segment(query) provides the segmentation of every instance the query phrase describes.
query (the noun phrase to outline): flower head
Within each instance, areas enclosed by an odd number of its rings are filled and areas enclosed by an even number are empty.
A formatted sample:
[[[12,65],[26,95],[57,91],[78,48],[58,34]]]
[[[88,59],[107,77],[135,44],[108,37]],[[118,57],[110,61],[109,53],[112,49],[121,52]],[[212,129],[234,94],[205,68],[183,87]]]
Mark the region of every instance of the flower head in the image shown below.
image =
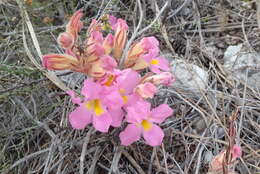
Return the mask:
[[[165,104],[161,104],[161,105],[155,108],[150,111],[150,103],[144,101],[142,102],[137,102],[136,105],[130,106],[127,109],[127,113],[126,120],[130,123],[126,128],[125,130],[120,133],[120,139],[122,144],[127,146],[140,139],[140,138],[142,134],[144,138],[146,142],[146,143],[152,146],[157,146],[161,144],[164,136],[164,134],[161,128],[155,124],[153,123],[162,123],[165,119],[171,115],[173,111],[172,110],[169,106]]]
[[[147,62],[145,63],[149,64],[150,70],[155,73],[158,73],[162,72],[160,70],[168,71],[170,70],[169,67],[169,63],[167,59],[161,57],[157,57],[158,55],[159,54],[157,49],[150,49],[148,53],[147,54],[143,56],[143,59]]]

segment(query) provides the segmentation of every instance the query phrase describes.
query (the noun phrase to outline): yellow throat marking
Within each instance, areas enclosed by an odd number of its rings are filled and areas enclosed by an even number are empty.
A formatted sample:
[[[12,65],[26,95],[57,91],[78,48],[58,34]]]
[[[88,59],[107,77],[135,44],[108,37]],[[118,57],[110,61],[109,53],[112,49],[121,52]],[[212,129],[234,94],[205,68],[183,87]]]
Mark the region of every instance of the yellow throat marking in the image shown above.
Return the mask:
[[[95,115],[98,116],[102,115],[105,111],[104,110],[102,107],[101,101],[99,99],[96,99],[88,101],[85,105],[88,110],[94,111]]]
[[[147,120],[143,120],[141,123],[142,126],[145,131],[149,131],[152,127],[152,124]]]

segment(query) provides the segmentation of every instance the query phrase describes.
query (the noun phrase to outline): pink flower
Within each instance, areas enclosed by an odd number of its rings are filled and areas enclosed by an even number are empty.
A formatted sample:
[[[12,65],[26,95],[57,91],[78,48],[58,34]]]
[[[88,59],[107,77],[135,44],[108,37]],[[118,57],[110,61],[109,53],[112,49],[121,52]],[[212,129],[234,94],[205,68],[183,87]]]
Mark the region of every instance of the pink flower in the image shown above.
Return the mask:
[[[127,57],[125,62],[125,66],[128,68],[131,68],[135,70],[142,70],[148,67],[151,63],[151,61],[150,59],[148,62],[143,59],[143,56],[152,50],[153,50],[153,54],[157,54],[155,55],[156,57],[159,53],[159,44],[158,40],[154,37],[145,37],[140,41],[136,43],[132,46],[128,52]],[[156,63],[158,62],[154,61],[152,63]]]
[[[69,118],[69,120],[73,128],[77,129],[81,129],[85,128],[88,124],[92,122],[94,127],[99,131],[102,132],[107,132],[109,128],[112,123],[112,118],[109,112],[107,112],[107,108],[105,103],[103,99],[102,93],[103,91],[102,86],[94,82],[90,79],[84,81],[84,85],[81,92],[85,97],[85,98],[84,102],[80,103],[78,103],[80,105],[74,111],[70,113]],[[73,96],[73,93],[69,92],[69,94],[72,94],[72,99],[75,101],[75,96]],[[77,103],[78,101],[79,100],[76,100]]]
[[[167,59],[161,57],[157,57],[158,53],[158,50],[156,49],[150,49],[148,53],[149,54],[144,55],[143,58],[149,65],[151,71],[155,73],[159,73],[161,72],[160,70],[168,71],[170,70],[169,65],[169,63]]]
[[[153,98],[155,93],[157,92],[157,90],[156,86],[155,86],[151,83],[149,82],[145,82],[147,83],[140,84],[135,88],[135,92],[139,95],[144,98]]]
[[[139,74],[131,69],[125,69],[122,71],[118,72],[117,78],[116,79],[116,83],[115,85],[118,89],[124,102],[124,106],[128,106],[128,105],[133,103],[140,99],[139,98],[139,97],[134,94],[134,90],[140,81],[141,78]]]
[[[121,132],[119,136],[122,144],[126,146],[127,146],[140,139],[140,138],[142,134],[144,138],[146,142],[146,143],[152,146],[157,146],[161,144],[164,136],[164,134],[161,128],[155,124],[153,123],[157,123],[159,124],[161,123],[174,112],[172,110],[167,104],[162,104],[155,108],[150,111],[150,103],[144,101],[140,102],[140,101],[135,104],[127,108],[127,113],[126,120],[130,123],[126,128],[125,130]]]
[[[160,50],[159,49],[159,42],[156,38],[152,36],[153,37],[146,37],[141,40],[141,44],[144,50],[148,51],[152,49]]]
[[[133,69],[127,68],[129,69],[124,69],[124,70],[120,72],[116,80],[117,83],[119,88],[125,91],[126,95],[127,94],[133,93],[134,88],[137,86],[141,79],[141,77],[137,72],[132,70]]]

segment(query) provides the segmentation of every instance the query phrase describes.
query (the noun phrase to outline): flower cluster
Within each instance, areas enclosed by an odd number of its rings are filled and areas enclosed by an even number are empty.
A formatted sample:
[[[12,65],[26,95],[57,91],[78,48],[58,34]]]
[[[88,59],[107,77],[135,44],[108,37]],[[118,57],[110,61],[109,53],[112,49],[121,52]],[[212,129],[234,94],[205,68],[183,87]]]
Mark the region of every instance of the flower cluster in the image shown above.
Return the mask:
[[[113,16],[105,15],[100,21],[92,20],[87,32],[86,40],[82,42],[79,41],[79,33],[83,26],[81,19],[83,15],[82,10],[78,10],[71,18],[66,27],[66,31],[60,34],[58,38],[59,45],[65,50],[65,54],[48,54],[43,56],[43,66],[48,69],[53,70],[63,70],[67,69],[78,72],[84,73],[88,78],[85,80],[81,91],[82,97],[78,97],[73,90],[66,92],[71,96],[72,102],[78,105],[74,111],[70,113],[69,120],[73,128],[78,129],[84,129],[88,124],[92,123],[95,129],[101,132],[108,132],[110,126],[115,127],[120,127],[123,121],[129,124],[126,127],[119,135],[122,145],[129,145],[140,139],[142,135],[148,145],[157,146],[161,144],[164,136],[162,129],[157,124],[161,123],[168,117],[172,115],[173,111],[167,104],[162,104],[157,107],[152,109],[148,99],[152,99],[157,91],[158,85],[170,85],[175,80],[169,70],[169,64],[167,60],[160,56],[159,43],[155,37],[145,37],[135,42],[126,53],[126,56],[122,59],[122,56],[127,38],[128,26],[123,19],[118,19]],[[141,77],[140,73],[148,67],[151,72],[147,73]],[[123,68],[119,69],[119,60],[123,61]]]

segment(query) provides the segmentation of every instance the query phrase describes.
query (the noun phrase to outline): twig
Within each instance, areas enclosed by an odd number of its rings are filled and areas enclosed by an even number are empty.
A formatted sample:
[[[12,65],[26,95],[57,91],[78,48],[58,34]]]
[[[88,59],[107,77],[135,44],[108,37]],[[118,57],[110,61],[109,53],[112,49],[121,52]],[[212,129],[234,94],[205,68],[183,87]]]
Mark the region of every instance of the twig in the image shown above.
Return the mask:
[[[168,4],[168,1],[167,1],[162,8],[158,13],[152,22],[147,26],[137,33],[137,37],[138,36],[142,34],[152,27],[154,24],[158,19],[164,11],[166,8]]]
[[[155,156],[156,152],[156,147],[153,147],[153,151],[150,159],[150,162],[148,170],[148,174],[151,174],[152,170],[152,167]]]
[[[26,24],[29,30],[33,43],[34,46],[38,55],[38,59],[36,60],[32,55],[29,49],[27,44],[25,35],[24,26],[23,27],[23,42],[26,53],[32,62],[39,70],[44,72],[44,75],[48,78],[56,85],[61,89],[65,91],[69,90],[69,88],[58,78],[54,72],[48,71],[44,71],[39,62],[40,62],[42,58],[42,54],[40,48],[39,43],[36,36],[31,22],[30,21],[27,11],[24,9],[22,1],[18,0],[16,0],[17,4],[18,4],[21,11],[21,16],[23,17]]]
[[[193,0],[185,0],[183,4],[170,15],[165,19],[168,19],[174,16],[179,13],[182,8],[186,6],[186,5],[192,1]]]
[[[91,135],[93,131],[93,127],[91,127],[88,132],[85,138],[82,148],[82,150],[80,158],[80,174],[84,174],[84,163],[86,152],[87,146],[89,142],[90,138]]]
[[[14,168],[20,164],[24,162],[26,162],[32,158],[37,156],[43,153],[45,153],[49,151],[50,149],[48,148],[46,149],[44,149],[31,154],[24,157],[18,160],[10,167],[5,171],[1,174],[8,174],[9,172],[10,171]]]
[[[260,30],[260,0],[256,0],[257,12],[256,11],[257,15],[257,21],[258,27]]]
[[[102,150],[100,146],[98,147],[97,148],[94,154],[94,155],[91,166],[88,170],[87,174],[94,174],[95,172],[95,167],[98,160],[103,153],[103,151],[107,148],[102,148]]]
[[[199,170],[201,165],[201,159],[202,153],[205,147],[203,146],[201,146],[200,150],[199,150],[197,162],[195,173],[195,174],[199,174]]]
[[[176,134],[183,135],[189,137],[203,140],[204,139],[211,139],[216,142],[224,145],[228,145],[228,143],[224,141],[210,137],[204,137],[197,135],[186,133],[178,131],[172,128],[171,127],[172,132]]]
[[[145,172],[143,170],[129,153],[123,150],[122,153],[130,162],[135,168],[138,172],[140,174],[145,174]]]
[[[164,146],[163,142],[161,146],[162,148],[163,154],[165,166],[166,174],[169,174],[167,162],[165,149]]]
[[[170,50],[171,50],[172,54],[176,52],[175,51],[170,42],[167,32],[165,25],[163,23],[161,18],[159,16],[158,20],[159,24],[161,27],[161,32],[164,39],[166,43],[166,44]],[[158,12],[159,14],[159,8],[157,3],[156,0],[154,0],[155,6],[156,15]]]
[[[109,172],[109,174],[116,173],[118,173],[118,164],[122,154],[123,149],[121,148],[123,147],[120,147],[116,146],[115,152],[112,162]]]
[[[143,19],[143,15],[142,6],[140,0],[137,0],[138,5],[139,9],[140,16],[138,24],[133,33],[131,37],[127,43],[123,52],[122,58],[120,60],[119,67],[121,67],[121,69],[124,65],[124,64],[126,57],[128,51],[135,38],[137,37],[137,33],[139,29],[141,26]]]

